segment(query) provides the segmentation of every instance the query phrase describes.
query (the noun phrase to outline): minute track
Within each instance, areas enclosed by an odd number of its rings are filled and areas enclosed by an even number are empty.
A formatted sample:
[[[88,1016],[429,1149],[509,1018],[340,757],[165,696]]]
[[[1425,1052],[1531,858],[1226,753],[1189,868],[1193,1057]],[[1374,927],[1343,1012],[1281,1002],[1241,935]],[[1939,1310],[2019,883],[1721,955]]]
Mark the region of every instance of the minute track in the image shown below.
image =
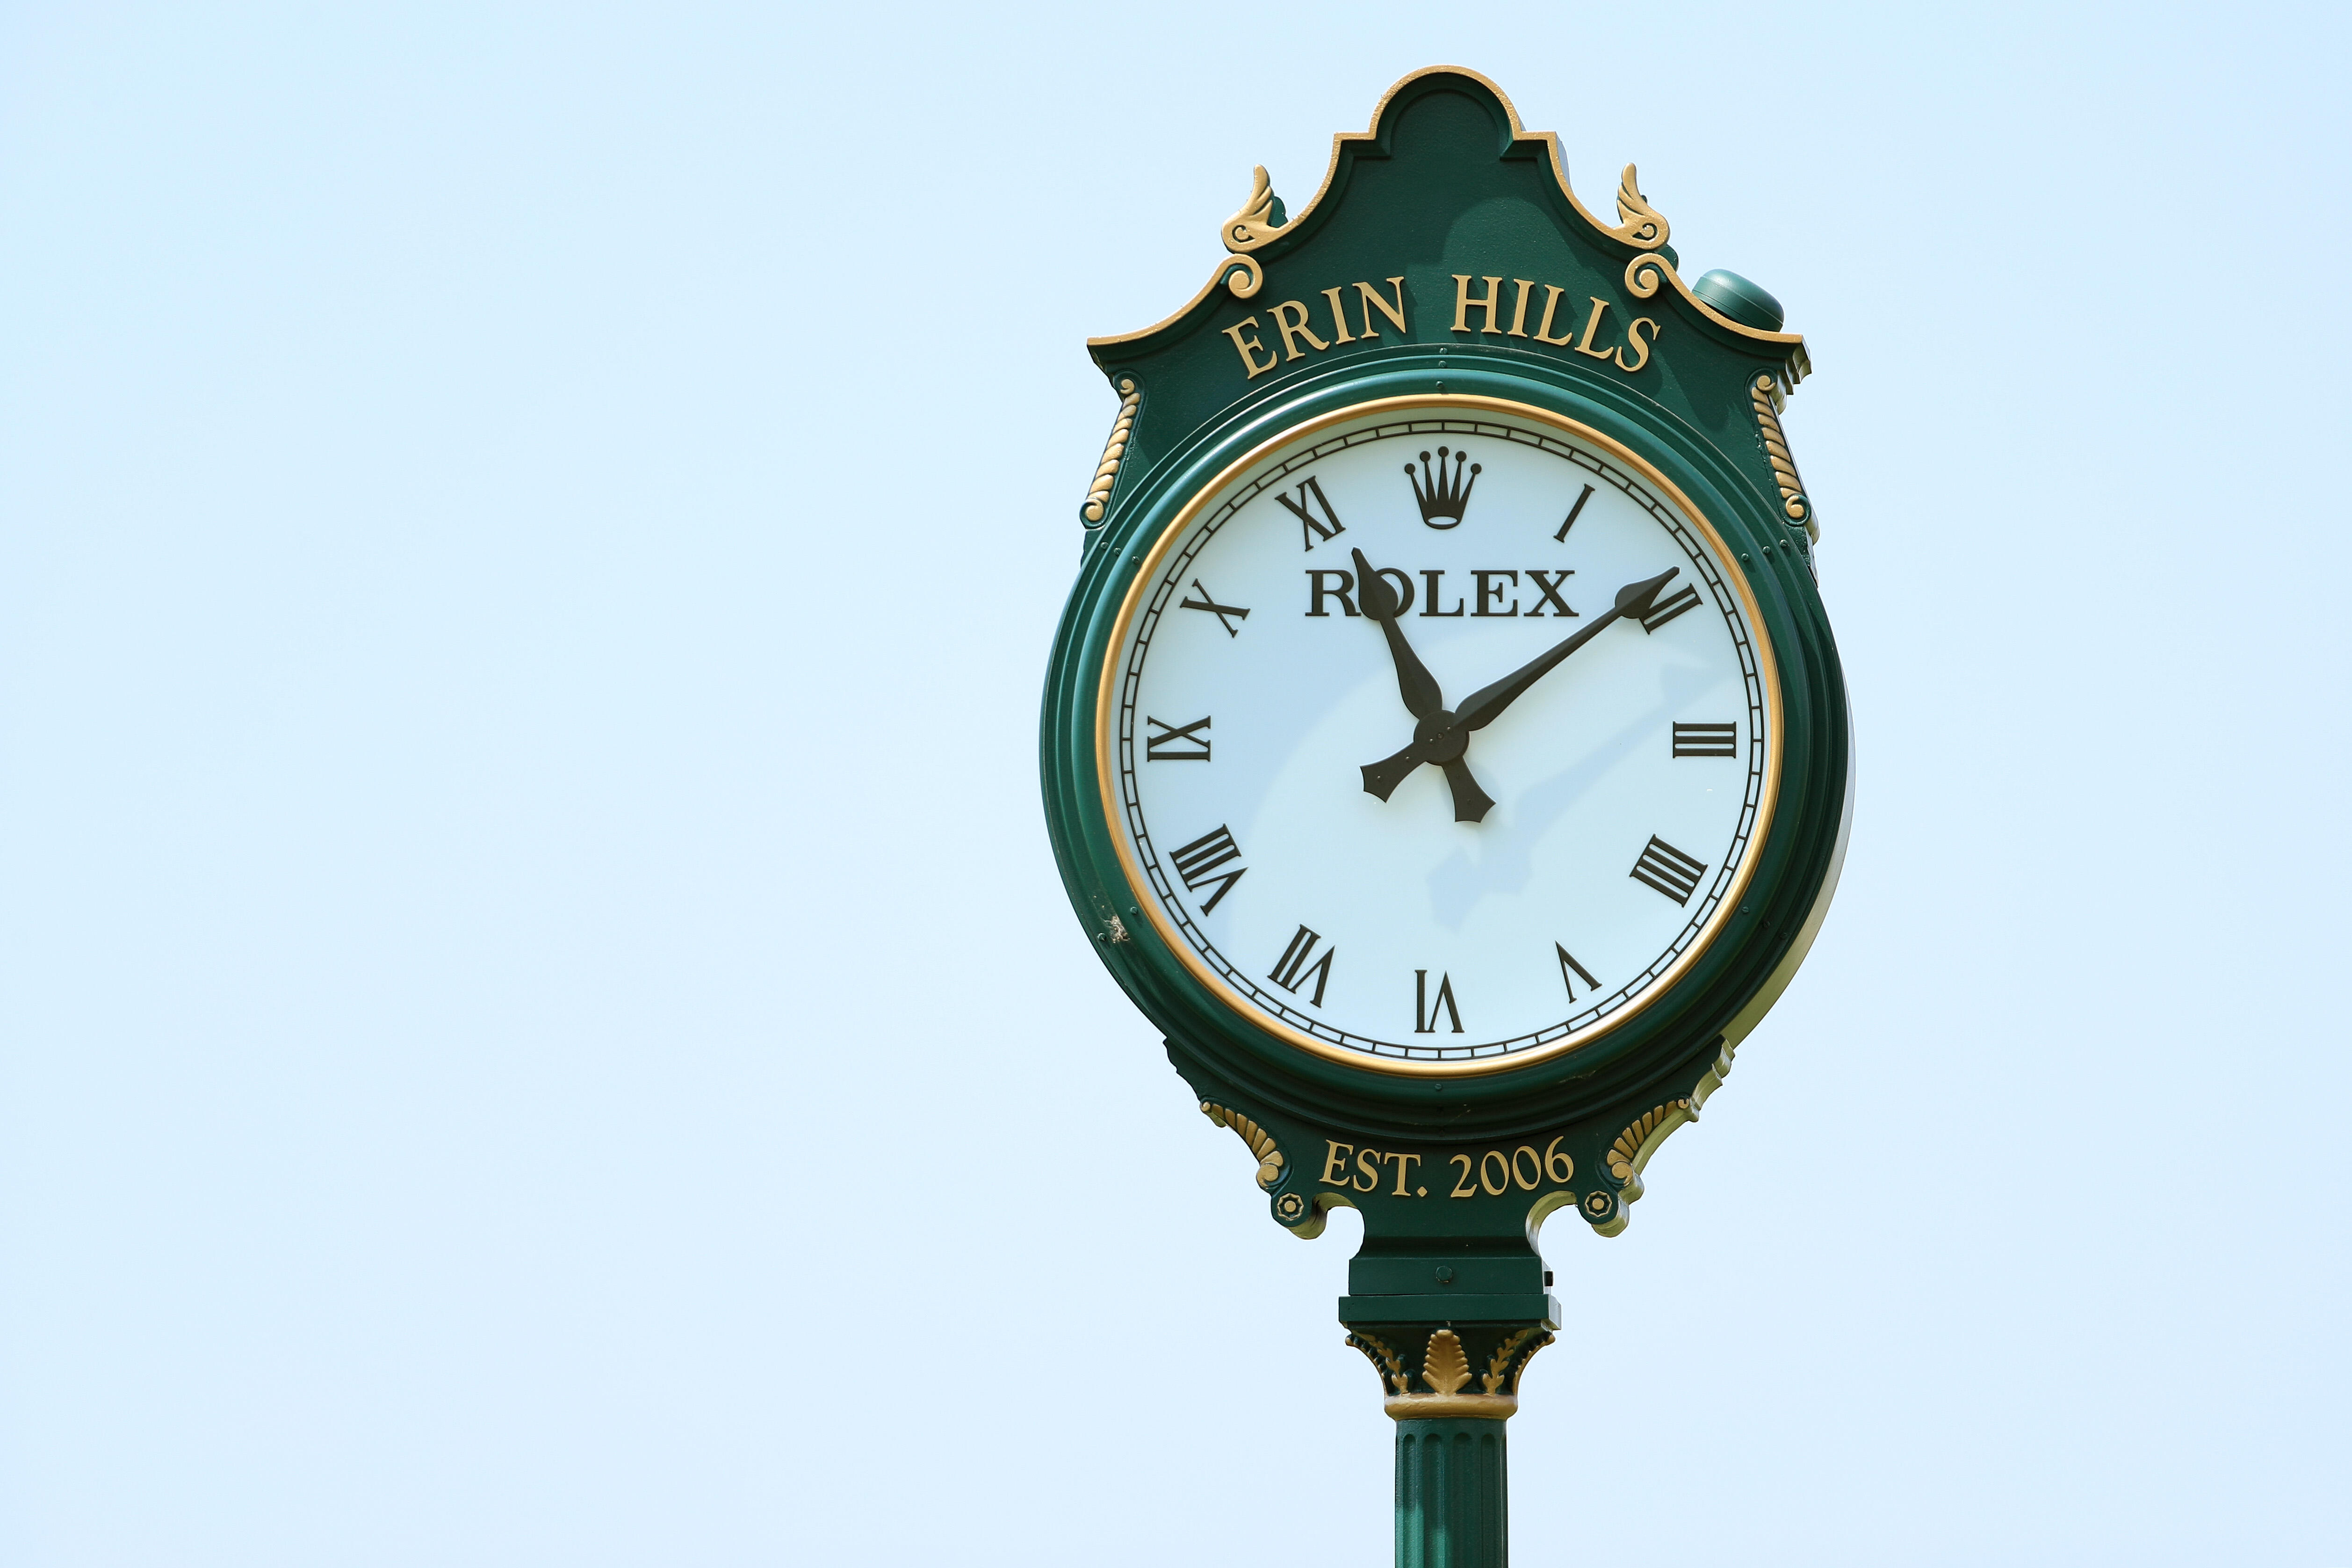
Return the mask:
[[[1146,559],[1116,658],[1117,792],[1157,921],[1180,958],[1253,1017],[1334,1059],[1435,1067],[1541,1058],[1612,1027],[1691,959],[1744,877],[1773,729],[1727,551],[1660,500],[1654,479],[1524,426],[1446,420],[1486,466],[1467,525],[1431,531],[1388,503],[1399,447],[1439,445],[1436,425],[1360,428],[1297,445],[1218,484],[1214,500]],[[1395,721],[1417,667],[1412,701],[1444,703],[1457,670],[1507,669],[1509,724],[1465,731],[1465,769],[1489,808],[1472,820],[1436,804],[1433,780],[1367,800],[1359,745]],[[1398,628],[1412,665],[1367,647],[1359,584],[1368,577],[1399,596],[1442,569],[1449,591],[1515,555],[1521,573],[1517,620],[1505,594],[1489,618],[1422,618],[1420,592]],[[1591,805],[1622,789],[1601,771],[1656,760],[1660,786],[1721,802],[1696,823],[1674,810],[1598,835]],[[1595,576],[1633,589],[1665,575],[1653,604],[1693,590],[1667,640],[1607,630],[1580,656],[1557,653],[1569,634],[1622,616],[1590,586]],[[1706,868],[1685,904],[1625,876],[1653,830]],[[1217,762],[1195,768],[1146,766],[1145,714],[1165,753],[1174,730],[1214,708]],[[1668,766],[1670,721],[1736,721],[1741,756]],[[1248,880],[1227,891],[1234,858],[1202,876],[1194,846],[1222,822],[1247,851]],[[1308,470],[1348,531],[1326,542],[1273,497],[1298,500]],[[1311,538],[1328,594],[1320,605],[1299,601],[1301,548]],[[1257,605],[1238,642],[1215,616],[1187,600]],[[1414,970],[1426,967],[1433,1034],[1412,1031]],[[1527,621],[1563,602],[1584,616],[1549,637]],[[1605,863],[1574,873],[1552,860],[1590,838]],[[1563,549],[1550,540],[1586,481],[1597,484]],[[1559,552],[1530,584],[1528,549]],[[1465,1032],[1435,998],[1449,982]],[[1567,658],[1593,674],[1548,680]],[[1179,854],[1150,846],[1162,818]],[[1304,953],[1288,951],[1303,922],[1312,937]],[[1529,899],[1509,931],[1492,924]]]

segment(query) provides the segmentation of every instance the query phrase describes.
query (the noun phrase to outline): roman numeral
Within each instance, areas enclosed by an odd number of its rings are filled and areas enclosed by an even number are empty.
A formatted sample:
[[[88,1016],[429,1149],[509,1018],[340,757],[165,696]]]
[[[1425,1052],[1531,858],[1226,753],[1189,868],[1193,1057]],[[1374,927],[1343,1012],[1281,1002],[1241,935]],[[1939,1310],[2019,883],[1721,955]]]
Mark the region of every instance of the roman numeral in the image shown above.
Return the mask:
[[[1173,851],[1171,859],[1184,886],[1197,895],[1204,886],[1214,882],[1217,889],[1201,904],[1201,914],[1207,916],[1246,872],[1244,866],[1219,875],[1218,868],[1239,858],[1241,854],[1226,826],[1222,825],[1213,831]]]
[[[1707,867],[1653,835],[1630,875],[1682,905],[1687,903]]]
[[[1232,623],[1236,620],[1245,620],[1251,613],[1249,609],[1216,604],[1196,577],[1192,585],[1202,596],[1197,599],[1188,597],[1181,601],[1179,607],[1214,614],[1230,637],[1238,637],[1238,627]]]
[[[1296,994],[1305,979],[1311,976],[1316,984],[1310,1005],[1320,1006],[1337,948],[1327,948],[1311,965],[1308,962],[1320,940],[1318,935],[1301,923],[1268,977],[1276,984]]]
[[[1555,536],[1556,542],[1564,542],[1570,529],[1594,491],[1594,486],[1587,482],[1584,486]]]
[[[1328,540],[1345,530],[1316,479],[1309,475],[1299,487],[1297,500],[1277,489],[1276,499],[1298,518],[1302,525],[1303,550],[1311,551],[1317,543]],[[1318,505],[1328,526],[1313,516],[1308,504],[1310,492],[1315,504]]]
[[[1561,971],[1561,976],[1568,994],[1568,999],[1571,1004],[1577,999],[1571,974],[1582,979],[1590,990],[1597,993],[1598,982],[1562,945],[1556,942],[1555,946]]]
[[[1435,1033],[1438,1007],[1442,1005],[1450,1018],[1452,1033],[1461,1034],[1464,1030],[1450,984],[1450,974],[1442,973],[1440,985],[1433,1000],[1427,995],[1426,970],[1416,970],[1415,1033]]]
[[[1686,584],[1681,591],[1671,597],[1655,603],[1648,613],[1641,618],[1646,633],[1654,633],[1657,629],[1699,604],[1699,596],[1695,587]]]
[[[1673,757],[1736,757],[1738,753],[1737,725],[1732,723],[1687,723],[1676,721],[1673,725]]]
[[[1181,726],[1171,725],[1147,715],[1147,723],[1160,732],[1147,734],[1146,757],[1148,761],[1211,761],[1211,742],[1203,732],[1211,727],[1212,720],[1208,717]]]

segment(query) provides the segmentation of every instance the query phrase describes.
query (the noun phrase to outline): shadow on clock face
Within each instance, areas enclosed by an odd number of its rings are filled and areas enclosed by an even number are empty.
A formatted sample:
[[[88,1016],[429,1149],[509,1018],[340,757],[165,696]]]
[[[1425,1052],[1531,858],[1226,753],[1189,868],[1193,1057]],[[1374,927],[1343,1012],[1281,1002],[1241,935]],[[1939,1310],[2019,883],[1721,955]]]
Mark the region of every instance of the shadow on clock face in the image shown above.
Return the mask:
[[[1433,916],[1445,929],[1459,932],[1482,901],[1491,896],[1516,896],[1525,892],[1537,871],[1537,851],[1561,817],[1583,801],[1641,747],[1661,745],[1675,715],[1727,684],[1719,673],[1697,663],[1676,663],[1660,668],[1657,699],[1585,752],[1578,760],[1528,788],[1506,795],[1473,843],[1459,847],[1430,871],[1426,879]]]

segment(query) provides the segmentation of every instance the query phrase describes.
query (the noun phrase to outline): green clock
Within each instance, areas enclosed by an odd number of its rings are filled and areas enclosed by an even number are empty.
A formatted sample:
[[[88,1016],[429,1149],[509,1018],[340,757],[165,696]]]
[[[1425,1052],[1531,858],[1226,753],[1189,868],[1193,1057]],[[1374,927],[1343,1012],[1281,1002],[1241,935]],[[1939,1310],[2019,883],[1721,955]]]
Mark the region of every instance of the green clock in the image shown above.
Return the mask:
[[[1074,910],[1111,974],[1156,1026],[1202,1110],[1245,1142],[1275,1221],[1307,1237],[1341,1204],[1364,1216],[1340,1315],[1414,1441],[1455,1420],[1498,1441],[1529,1355],[1574,1323],[1535,1244],[1546,1216],[1570,1206],[1604,1236],[1620,1232],[1659,1141],[1696,1118],[1820,931],[1843,854],[1853,802],[1848,702],[1816,577],[1818,526],[1779,418],[1809,359],[1764,289],[1722,270],[1685,282],[1665,222],[1627,167],[1607,225],[1574,196],[1556,140],[1527,132],[1492,82],[1444,68],[1410,76],[1382,100],[1366,134],[1339,137],[1322,189],[1293,218],[1264,176],[1220,232],[1225,253],[1198,297],[1157,327],[1089,344],[1120,405],[1081,516],[1085,552],[1047,672],[1041,741],[1047,822]]]

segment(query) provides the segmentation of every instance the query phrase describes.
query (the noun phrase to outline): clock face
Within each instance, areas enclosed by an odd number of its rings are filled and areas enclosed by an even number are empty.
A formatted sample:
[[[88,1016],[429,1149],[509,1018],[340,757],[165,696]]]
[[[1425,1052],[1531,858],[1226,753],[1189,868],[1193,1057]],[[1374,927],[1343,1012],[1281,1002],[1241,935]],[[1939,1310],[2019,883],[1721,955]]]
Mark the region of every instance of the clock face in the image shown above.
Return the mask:
[[[1776,673],[1754,600],[1721,538],[1660,473],[1608,437],[1530,407],[1461,397],[1385,401],[1321,420],[1242,460],[1189,504],[1151,549],[1115,626],[1097,721],[1106,807],[1139,907],[1195,975],[1261,1029],[1300,1048],[1374,1069],[1412,1073],[1491,1072],[1585,1046],[1664,994],[1737,906],[1772,810],[1779,703]]]

